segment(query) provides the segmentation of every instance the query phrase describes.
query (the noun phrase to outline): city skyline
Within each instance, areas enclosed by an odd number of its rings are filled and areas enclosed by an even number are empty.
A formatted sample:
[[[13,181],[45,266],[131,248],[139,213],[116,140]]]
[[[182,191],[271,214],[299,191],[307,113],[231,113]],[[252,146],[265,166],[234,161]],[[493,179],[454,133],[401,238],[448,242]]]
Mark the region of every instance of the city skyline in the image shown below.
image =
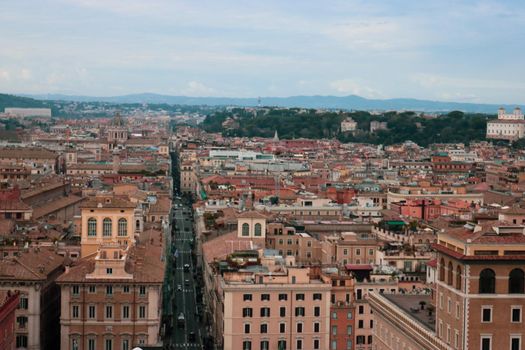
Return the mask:
[[[313,95],[358,95],[369,98],[412,98],[462,102],[519,104],[524,102],[525,82],[520,60],[525,48],[519,46],[523,34],[524,5],[517,1],[495,1],[429,2],[399,1],[389,2],[335,1],[328,4],[314,1],[254,4],[237,1],[216,3],[208,1],[193,3],[160,1],[93,1],[83,0],[9,3],[2,4],[0,13],[2,36],[0,40],[0,90],[9,93],[60,93],[78,95],[109,96],[148,92],[173,95],[239,97]]]

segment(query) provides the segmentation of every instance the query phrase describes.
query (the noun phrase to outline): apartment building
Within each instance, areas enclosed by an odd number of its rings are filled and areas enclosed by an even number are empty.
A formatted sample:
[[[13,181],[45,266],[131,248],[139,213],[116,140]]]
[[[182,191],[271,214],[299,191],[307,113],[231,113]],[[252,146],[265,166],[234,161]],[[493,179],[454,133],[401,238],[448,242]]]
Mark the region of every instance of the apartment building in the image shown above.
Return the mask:
[[[15,326],[16,315],[16,310],[19,305],[19,293],[10,291],[0,290],[0,333],[2,336],[0,339],[0,349],[10,350],[14,350],[16,345]]]
[[[40,350],[57,349],[59,345],[60,331],[59,325],[60,309],[60,290],[56,283],[57,278],[63,273],[65,258],[55,253],[54,249],[33,247],[17,250],[11,256],[4,248],[0,249],[0,292],[15,291],[19,292],[19,303],[15,313],[16,318],[14,331],[16,349]]]
[[[525,291],[525,226],[501,221],[494,221],[481,224],[446,230],[438,234],[438,241],[434,246],[438,253],[438,274],[436,284],[437,301],[436,310],[437,336],[453,348],[462,350],[475,349],[487,350],[498,349],[522,349],[525,338],[523,314]]]
[[[135,240],[134,234],[136,224],[135,213],[135,209],[137,205],[122,197],[111,195],[95,196],[86,199],[80,206],[81,215],[80,226],[81,248],[81,256],[84,257],[91,255],[97,252],[100,245],[109,242],[118,242],[123,245],[132,245]]]
[[[283,267],[270,272],[261,270],[256,272],[247,271],[225,272],[220,280],[220,288],[223,294],[224,320],[223,346],[225,350],[277,349],[281,350],[290,349],[304,350],[309,349],[328,349],[330,338],[330,282],[314,276],[310,268]]]
[[[165,263],[162,258],[164,248],[161,230],[147,230],[141,234],[141,240],[138,244],[125,246],[115,240],[101,243],[95,255],[81,260],[68,269],[58,280],[61,291],[61,317],[60,321],[61,333],[61,348],[78,350],[113,349],[130,350],[136,346],[162,346],[160,328],[162,313],[162,286],[164,281]]]

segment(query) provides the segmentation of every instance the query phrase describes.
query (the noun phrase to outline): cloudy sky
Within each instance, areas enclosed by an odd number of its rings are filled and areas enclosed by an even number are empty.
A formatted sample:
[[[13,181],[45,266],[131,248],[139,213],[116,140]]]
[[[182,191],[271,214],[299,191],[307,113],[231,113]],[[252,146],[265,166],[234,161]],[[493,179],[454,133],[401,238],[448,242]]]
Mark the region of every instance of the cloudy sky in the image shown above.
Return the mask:
[[[148,92],[176,95],[253,97],[257,96],[324,95],[357,95],[376,98],[408,97],[452,101],[506,103],[525,103],[525,1],[519,0],[359,0],[267,0],[261,1],[221,0],[18,0],[0,2],[0,92],[17,93],[58,93],[103,96]]]

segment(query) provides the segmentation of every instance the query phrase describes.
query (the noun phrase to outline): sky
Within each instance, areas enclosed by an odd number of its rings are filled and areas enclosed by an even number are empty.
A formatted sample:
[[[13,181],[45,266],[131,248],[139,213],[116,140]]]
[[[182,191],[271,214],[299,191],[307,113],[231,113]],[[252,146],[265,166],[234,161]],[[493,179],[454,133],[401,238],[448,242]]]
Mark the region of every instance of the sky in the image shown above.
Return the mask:
[[[465,102],[525,104],[525,0],[317,0],[250,0],[17,0],[0,2],[0,92],[37,94],[58,93],[73,95],[108,96],[148,92],[172,95],[238,97],[314,95],[358,95],[369,98],[411,98]]]

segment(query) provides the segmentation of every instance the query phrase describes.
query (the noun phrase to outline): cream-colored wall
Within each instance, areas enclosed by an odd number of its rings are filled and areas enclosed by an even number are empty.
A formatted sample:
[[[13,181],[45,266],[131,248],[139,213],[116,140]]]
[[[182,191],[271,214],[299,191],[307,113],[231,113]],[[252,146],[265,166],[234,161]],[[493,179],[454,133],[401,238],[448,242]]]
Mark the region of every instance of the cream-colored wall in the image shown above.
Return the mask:
[[[266,221],[265,219],[255,218],[239,218],[238,221],[238,237],[261,238],[265,238],[266,236]],[[243,236],[242,233],[242,225],[246,223],[249,225],[249,236]],[[255,236],[255,224],[258,224],[257,223],[261,224],[261,236]]]
[[[130,245],[134,244],[134,229],[135,225],[134,214],[134,209],[126,208],[127,209],[113,208],[93,208],[95,209],[84,208],[81,212],[81,256],[84,257],[94,253],[97,251],[100,244],[110,242],[115,243],[120,241],[124,244],[125,240]],[[88,237],[88,218],[93,218],[97,219],[97,235],[94,237]],[[103,237],[103,220],[109,217],[112,221],[112,237]],[[127,236],[118,236],[118,220],[124,217],[127,221]]]

